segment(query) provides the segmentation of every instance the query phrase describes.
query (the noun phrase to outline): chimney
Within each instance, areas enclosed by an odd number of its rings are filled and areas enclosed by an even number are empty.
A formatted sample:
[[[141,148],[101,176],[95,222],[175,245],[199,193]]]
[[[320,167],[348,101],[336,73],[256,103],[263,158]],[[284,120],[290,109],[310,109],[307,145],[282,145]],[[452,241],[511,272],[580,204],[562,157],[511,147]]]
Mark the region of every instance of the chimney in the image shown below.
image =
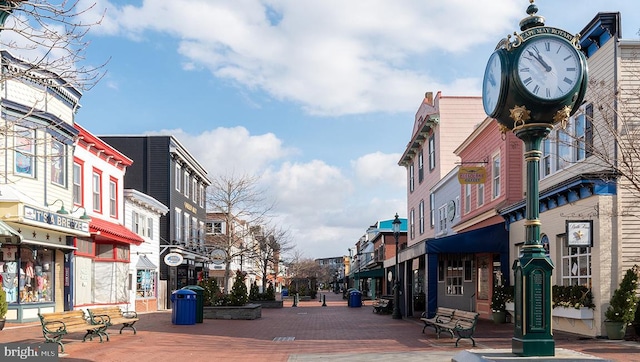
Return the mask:
[[[426,92],[425,95],[425,102],[429,105],[433,106],[433,92]]]

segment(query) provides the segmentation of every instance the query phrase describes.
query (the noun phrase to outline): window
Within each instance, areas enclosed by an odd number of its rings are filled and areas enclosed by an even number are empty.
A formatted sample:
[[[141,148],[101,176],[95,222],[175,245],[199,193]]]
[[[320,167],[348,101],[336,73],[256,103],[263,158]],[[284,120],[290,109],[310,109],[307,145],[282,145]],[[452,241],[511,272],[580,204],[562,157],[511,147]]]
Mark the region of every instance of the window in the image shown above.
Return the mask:
[[[562,236],[558,241],[559,245],[562,245],[562,284],[566,286],[581,285],[591,289],[592,284],[591,273],[591,247],[566,247],[566,236]]]
[[[572,128],[568,122],[565,130],[556,130],[557,139],[556,166],[558,170],[563,169],[570,165],[572,160],[571,157],[572,153],[571,146],[572,146],[570,133]]]
[[[194,177],[192,180],[191,194],[192,200],[193,202],[197,202],[198,189],[197,186],[197,181]]]
[[[541,169],[540,171],[541,177],[545,177],[551,174],[552,168],[551,145],[551,141],[549,137],[548,137],[543,140],[542,145],[542,160],[540,164]]]
[[[447,207],[448,206],[444,205],[438,209],[438,231],[441,232],[445,231],[447,227]]]
[[[205,189],[204,185],[201,184],[200,187],[200,196],[199,205],[202,207],[204,207],[205,199]]]
[[[424,232],[425,230],[425,205],[424,200],[421,200],[419,204],[419,233],[421,236]]]
[[[452,257],[445,260],[445,271],[446,295],[463,295],[463,281],[464,275],[463,260],[461,259]]]
[[[176,162],[175,169],[175,178],[174,183],[175,181],[175,187],[177,191],[181,192],[182,188],[181,189],[182,177],[181,166],[177,163]]]
[[[128,262],[130,253],[129,246],[127,245],[116,245],[114,249],[115,249],[116,255],[116,260],[119,261],[123,261]]]
[[[190,233],[192,242],[196,242],[199,241],[198,235],[198,231],[197,224],[198,226],[198,221],[196,217],[192,217],[191,222],[191,231]]]
[[[414,191],[414,185],[415,181],[414,172],[414,166],[413,162],[412,162],[409,167],[409,191],[412,192]]]
[[[423,152],[421,149],[418,155],[418,169],[419,169],[418,173],[418,177],[419,183],[423,183],[422,182],[424,178],[424,169],[423,156]]]
[[[106,259],[113,260],[114,258],[114,249],[112,244],[97,244],[96,247],[96,258],[99,259]]]
[[[117,216],[117,181],[113,179],[112,178],[109,182],[109,208],[110,216],[116,218]]]
[[[470,184],[466,184],[464,185],[465,197],[465,213],[469,213],[471,210],[471,186]]]
[[[87,240],[79,238],[74,239],[76,240],[75,245],[77,249],[75,252],[76,255],[92,256],[96,255],[94,253],[94,244],[91,240]]]
[[[430,227],[433,228],[435,227],[435,211],[436,213],[435,207],[436,209],[435,202],[435,195],[436,194],[432,193],[430,195]]]
[[[146,227],[146,235],[147,237],[152,239],[153,237],[153,225],[154,225],[152,216],[147,218]]]
[[[190,190],[190,178],[189,174],[186,169],[184,172],[184,183],[183,181],[184,195],[188,198],[189,196]]]
[[[415,210],[412,208],[410,211],[410,221],[409,219],[410,225],[410,235],[411,239],[414,239],[415,237]]]
[[[579,114],[574,118],[575,124],[574,144],[573,146],[575,155],[574,156],[574,160],[577,161],[583,160],[585,157],[585,138],[586,118],[585,114]]]
[[[15,161],[14,170],[17,175],[31,177],[35,177],[35,130],[17,126],[15,128]]]
[[[182,215],[181,210],[175,208],[174,213],[174,239],[178,241],[182,241]]]
[[[66,165],[66,149],[64,144],[52,138],[51,149],[51,162],[50,177],[52,183],[63,187],[67,185],[66,177],[66,173],[67,169]]]
[[[92,175],[92,192],[93,210],[100,213],[102,209],[101,204],[101,173],[95,170]]]
[[[3,288],[6,293],[6,299],[8,303],[19,303],[24,304],[28,303],[49,302],[54,301],[54,292],[58,286],[54,277],[55,262],[54,255],[55,251],[49,248],[37,246],[21,246],[20,251],[16,245],[3,244],[0,248],[0,260],[2,263]]]
[[[435,143],[435,136],[432,134],[429,138],[428,144],[429,158],[429,169],[430,171],[434,169],[435,169],[436,164]]]
[[[204,222],[202,221],[199,222],[198,235],[198,239],[203,245],[204,241]]]
[[[136,276],[136,298],[151,298],[155,296],[156,284],[156,274],[154,270],[146,269],[138,269]]]
[[[500,182],[500,171],[501,173],[500,164],[500,154],[498,154],[493,156],[492,163],[492,174],[493,178],[492,191],[492,195],[494,199],[500,196],[501,191],[500,189],[501,185]]]
[[[82,188],[82,165],[78,163],[74,162],[73,167],[73,200],[74,204],[79,205],[83,205]]]
[[[141,227],[140,216],[137,212],[133,211],[132,214],[132,231],[137,234],[139,235],[143,235],[141,233]]]
[[[478,206],[482,206],[484,203],[484,184],[478,184],[477,187],[477,202]]]
[[[191,241],[189,235],[191,227],[189,214],[185,212],[183,215],[183,240],[189,242]]]

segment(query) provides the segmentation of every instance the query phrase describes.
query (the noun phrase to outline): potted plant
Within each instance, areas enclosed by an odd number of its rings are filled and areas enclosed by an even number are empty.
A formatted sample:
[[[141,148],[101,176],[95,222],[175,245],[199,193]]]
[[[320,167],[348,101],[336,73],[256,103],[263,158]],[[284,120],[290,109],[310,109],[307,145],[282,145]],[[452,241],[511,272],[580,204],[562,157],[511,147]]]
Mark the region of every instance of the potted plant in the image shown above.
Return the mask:
[[[495,323],[505,323],[506,319],[506,309],[507,293],[504,285],[496,285],[493,292],[492,299],[491,303],[492,317]]]
[[[620,284],[611,297],[609,305],[605,313],[605,326],[607,333],[608,339],[623,339],[626,332],[626,327],[635,319],[635,311],[637,300],[636,292],[638,284],[638,265],[633,265],[635,266],[628,270]]]
[[[6,319],[6,315],[8,311],[8,305],[6,296],[6,292],[4,290],[0,289],[0,330],[4,329]]]

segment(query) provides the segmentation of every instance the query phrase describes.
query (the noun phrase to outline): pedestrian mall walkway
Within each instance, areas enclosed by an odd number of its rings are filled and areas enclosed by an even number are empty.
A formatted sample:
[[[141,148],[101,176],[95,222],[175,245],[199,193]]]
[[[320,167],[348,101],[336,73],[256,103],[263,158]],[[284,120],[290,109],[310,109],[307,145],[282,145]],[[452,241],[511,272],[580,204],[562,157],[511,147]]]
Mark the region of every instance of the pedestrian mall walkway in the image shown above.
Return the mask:
[[[293,299],[285,300],[282,309],[262,309],[262,318],[255,320],[205,320],[194,325],[173,325],[170,311],[139,314],[140,320],[136,325],[138,332],[135,336],[127,329],[120,335],[115,327],[110,328],[110,341],[101,343],[97,340],[82,342],[82,334],[74,334],[64,339],[66,353],[60,361],[94,361],[98,362],[119,361],[153,362],[172,361],[188,362],[205,361],[249,362],[306,361],[451,361],[452,357],[465,350],[510,349],[513,326],[509,324],[498,324],[485,320],[479,322],[475,335],[477,347],[472,348],[470,340],[460,340],[460,347],[455,348],[455,340],[443,334],[439,340],[431,327],[422,333],[422,323],[416,319],[393,320],[390,315],[373,314],[372,302],[367,300],[361,308],[350,308],[340,294],[330,292],[326,295],[326,306],[317,300],[299,302],[297,307],[292,307]],[[554,337],[557,350],[565,349],[614,361],[640,361],[640,343],[633,341],[611,341],[604,339],[584,339],[578,336],[557,333]],[[0,334],[0,344],[9,342],[40,343],[44,341],[39,322],[26,325],[8,324]]]

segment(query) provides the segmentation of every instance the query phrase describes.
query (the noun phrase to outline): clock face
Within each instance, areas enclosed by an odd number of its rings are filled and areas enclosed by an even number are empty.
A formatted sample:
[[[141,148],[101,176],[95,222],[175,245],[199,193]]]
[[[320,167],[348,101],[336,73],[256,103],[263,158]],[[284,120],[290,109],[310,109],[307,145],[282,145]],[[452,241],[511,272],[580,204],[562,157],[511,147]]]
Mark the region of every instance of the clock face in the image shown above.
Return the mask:
[[[501,95],[502,85],[503,87],[502,66],[502,59],[498,51],[495,51],[490,57],[486,67],[484,76],[482,97],[483,99],[483,105],[486,115],[493,116],[497,109]]]
[[[561,38],[551,37],[541,37],[527,41],[524,45],[517,60],[517,73],[520,84],[533,96],[546,100],[553,100],[561,98],[572,92],[580,82],[582,75],[582,62],[577,50],[568,42]]]

